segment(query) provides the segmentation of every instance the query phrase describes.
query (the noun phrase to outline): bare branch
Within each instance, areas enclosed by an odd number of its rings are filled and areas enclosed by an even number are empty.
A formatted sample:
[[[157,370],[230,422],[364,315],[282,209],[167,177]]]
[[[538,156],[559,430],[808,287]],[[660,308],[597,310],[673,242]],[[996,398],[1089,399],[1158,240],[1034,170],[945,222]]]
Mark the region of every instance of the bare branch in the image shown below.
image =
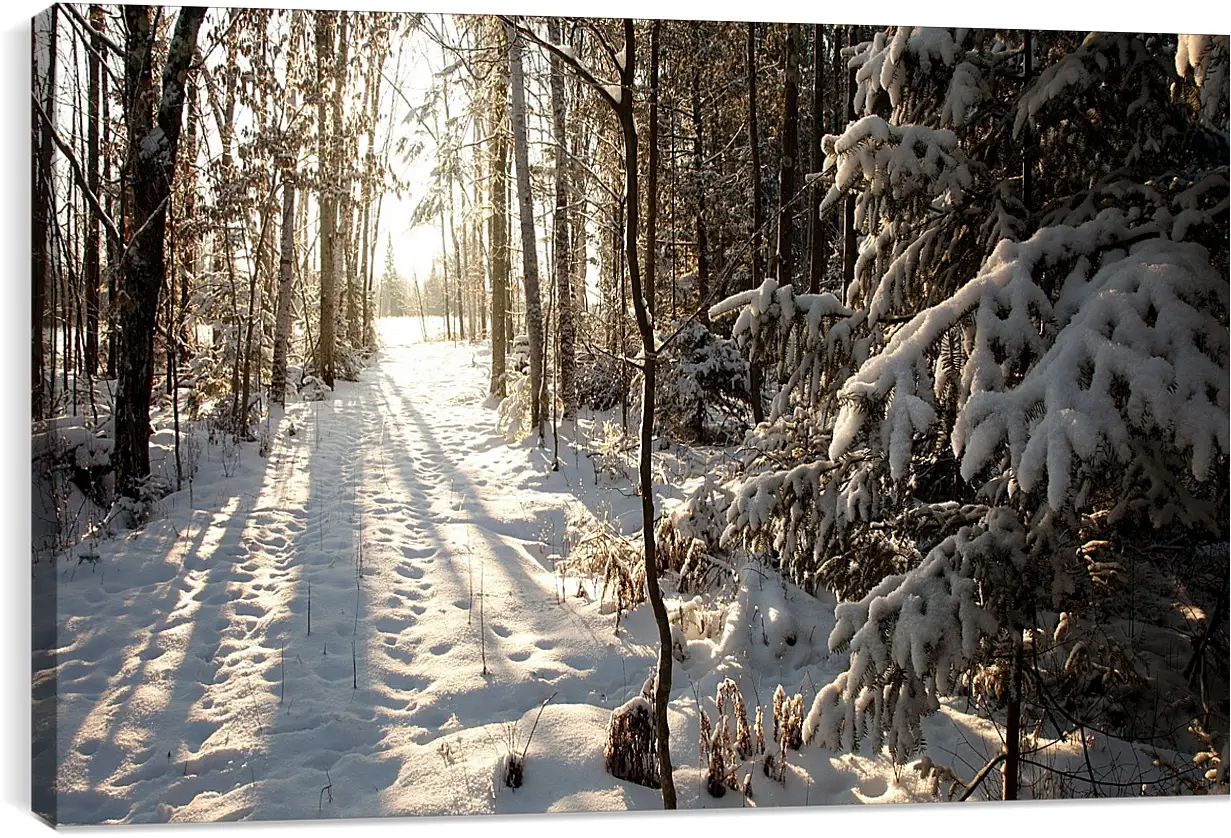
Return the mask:
[[[594,87],[604,100],[613,110],[617,110],[619,104],[613,96],[606,89],[608,85],[597,78],[576,57],[557,46],[543,39],[530,29],[517,23],[515,19],[506,15],[499,15],[500,20],[516,32],[527,37],[546,50],[562,60],[587,83]]]
[[[31,96],[33,103],[39,114],[43,124],[56,145],[68,160],[78,185],[103,224],[113,242],[122,246],[122,238],[113,219],[105,212],[98,197],[91,191],[87,183],[83,167],[71,148],[57,133],[48,115],[42,106],[36,94],[32,92]]]

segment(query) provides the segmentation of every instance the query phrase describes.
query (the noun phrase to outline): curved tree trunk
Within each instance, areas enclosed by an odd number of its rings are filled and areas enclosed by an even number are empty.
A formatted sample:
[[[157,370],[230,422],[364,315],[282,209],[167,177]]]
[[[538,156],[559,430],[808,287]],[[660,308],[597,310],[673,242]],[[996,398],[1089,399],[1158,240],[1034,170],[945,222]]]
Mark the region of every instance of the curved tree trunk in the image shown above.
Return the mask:
[[[625,243],[627,264],[635,315],[644,353],[642,413],[639,452],[639,475],[647,590],[659,635],[659,647],[654,706],[664,808],[674,809],[677,805],[670,751],[670,732],[668,718],[672,674],[671,635],[668,616],[660,588],[654,536],[654,498],[651,457],[654,432],[656,351],[652,324],[643,292],[637,248],[639,216],[637,156],[638,139],[634,116],[632,93],[635,75],[635,29],[632,19],[625,19],[625,65],[621,74],[621,98],[617,107],[625,144],[625,182],[626,212]]]

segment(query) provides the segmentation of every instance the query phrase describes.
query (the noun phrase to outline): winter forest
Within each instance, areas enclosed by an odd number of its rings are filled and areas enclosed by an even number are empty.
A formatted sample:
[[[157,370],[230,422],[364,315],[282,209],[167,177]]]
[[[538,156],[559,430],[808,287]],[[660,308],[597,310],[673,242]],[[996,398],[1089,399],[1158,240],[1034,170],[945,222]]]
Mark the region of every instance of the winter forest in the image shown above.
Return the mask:
[[[1231,41],[1218,35],[57,3],[34,17],[30,31],[32,802],[53,823],[121,823],[1228,795],[1229,253]]]

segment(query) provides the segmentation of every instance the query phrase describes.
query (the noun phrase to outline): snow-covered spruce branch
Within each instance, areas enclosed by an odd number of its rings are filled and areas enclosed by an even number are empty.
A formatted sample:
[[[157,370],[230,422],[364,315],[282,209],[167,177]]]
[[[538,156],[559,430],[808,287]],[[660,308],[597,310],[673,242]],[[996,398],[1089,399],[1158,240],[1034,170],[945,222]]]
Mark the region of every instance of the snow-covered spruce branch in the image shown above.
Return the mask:
[[[951,383],[958,383],[953,449],[962,459],[962,477],[968,481],[989,464],[1002,444],[1007,444],[1018,484],[1029,492],[1044,471],[1049,472],[1048,504],[1058,509],[1066,500],[1074,456],[1086,463],[1103,444],[1123,456],[1130,435],[1162,435],[1181,450],[1191,451],[1193,476],[1203,480],[1216,447],[1227,453],[1227,287],[1200,246],[1152,238],[1131,247],[1123,259],[1113,253],[1096,269],[1091,258],[1136,234],[1117,210],[1109,210],[1082,226],[1046,228],[1024,243],[1002,242],[979,275],[948,300],[919,314],[893,336],[885,350],[865,364],[841,389],[843,403],[829,450],[831,460],[841,457],[864,431],[869,416],[884,415],[873,432],[888,455],[892,478],[904,477],[916,434],[932,427],[938,395]],[[951,382],[934,349],[942,336],[962,324],[965,359],[959,382]],[[1073,264],[1055,309],[1034,279],[1035,270]]]
[[[1175,61],[1176,72],[1183,78],[1190,72],[1200,92],[1199,99],[1202,116],[1213,128],[1219,128],[1219,117],[1228,98],[1228,92],[1231,82],[1231,35],[1204,35],[1184,34],[1179,36]],[[1220,129],[1225,131],[1227,127],[1224,119]]]
[[[1228,454],[1228,405],[1227,282],[1210,264],[1208,254],[1202,246],[1152,239],[1134,248],[1129,255],[1095,272],[1084,259],[1066,281],[1056,313],[1062,327],[1054,343],[1016,388],[973,392],[953,431],[953,452],[962,456],[961,474],[968,481],[985,466],[1002,444],[1007,444],[1018,485],[1032,491],[1047,473],[1047,502],[1056,511],[1069,502],[1073,472],[1097,470],[1106,447],[1124,462],[1136,459],[1132,439],[1135,435],[1166,442],[1188,455],[1193,478],[1205,481],[1216,453]]]
[[[853,123],[840,135],[826,135],[822,141],[825,158],[825,172],[835,167],[834,182],[820,205],[824,214],[857,185],[861,174],[872,196],[888,193],[899,201],[920,195],[930,201],[939,199],[948,204],[959,205],[974,181],[970,166],[952,131],[916,125],[895,126],[879,116],[869,115]]]
[[[988,563],[1023,565],[1026,533],[1012,510],[990,509],[982,526],[964,527],[932,549],[918,567],[904,574],[888,577],[858,602],[840,603],[835,611],[837,622],[828,640],[831,651],[850,649],[850,667],[819,692],[804,723],[804,740],[833,749],[855,750],[863,737],[869,736],[875,748],[886,747],[897,763],[904,763],[922,744],[921,718],[939,709],[939,697],[949,691],[955,676],[976,660],[982,639],[998,630],[998,619],[982,606],[977,568]]]
[[[769,358],[772,351],[785,345],[791,333],[797,330],[804,351],[801,364],[793,372],[775,399],[771,415],[771,421],[786,412],[791,396],[801,384],[806,385],[805,402],[814,403],[821,390],[834,380],[833,370],[825,366],[827,360],[835,356],[835,350],[848,346],[852,318],[862,319],[862,315],[846,307],[832,293],[798,294],[792,284],[782,285],[774,278],[766,278],[759,287],[732,295],[709,308],[710,319],[718,319],[738,311],[731,337],[756,360],[767,363],[777,363],[780,369],[785,362],[785,355]]]

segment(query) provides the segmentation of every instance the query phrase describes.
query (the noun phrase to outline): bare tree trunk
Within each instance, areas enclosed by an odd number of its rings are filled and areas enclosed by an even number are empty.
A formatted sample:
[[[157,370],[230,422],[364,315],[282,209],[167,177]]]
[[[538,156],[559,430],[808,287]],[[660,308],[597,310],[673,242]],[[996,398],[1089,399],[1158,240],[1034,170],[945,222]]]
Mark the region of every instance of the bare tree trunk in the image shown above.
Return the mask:
[[[542,438],[543,430],[543,352],[543,344],[537,250],[534,223],[526,121],[525,86],[522,58],[521,36],[514,30],[509,33],[509,64],[511,95],[510,119],[513,138],[522,250],[525,296],[525,315],[530,358],[531,424]]]
[[[160,293],[165,281],[165,257],[163,246],[167,207],[181,129],[185,79],[205,10],[202,6],[181,8],[163,72],[161,96],[155,101],[152,72],[154,34],[147,6],[124,6],[123,10],[128,27],[125,74],[129,147],[129,169],[132,185],[135,230],[122,265],[123,304],[121,316],[126,362],[121,369],[115,410],[117,490],[130,497],[138,495],[140,482],[149,474],[149,410],[153,371],[153,343]]]
[[[375,154],[374,150],[376,125],[379,117],[378,107],[381,82],[381,74],[385,53],[382,51],[370,68],[367,82],[368,126],[365,149],[364,174],[361,194],[362,214],[360,243],[361,263],[359,274],[361,286],[361,341],[366,346],[372,344],[374,340],[370,301],[372,268],[371,261],[375,258],[371,233],[371,211]]]
[[[281,405],[285,404],[287,361],[291,323],[291,306],[293,290],[295,190],[294,155],[287,152],[284,158],[282,220],[279,262],[279,279],[276,309],[276,321],[270,389],[273,398]],[[290,110],[294,110],[293,92]]]
[[[704,158],[703,125],[701,109],[699,67],[694,65],[691,84],[692,116],[694,131],[693,147],[694,167],[697,183],[696,195],[697,203],[697,210],[695,222],[697,257],[697,268],[696,272],[700,309],[698,318],[701,323],[708,324],[708,305],[704,304],[709,294],[709,269],[705,189],[701,184]]]
[[[117,378],[117,357],[120,353],[117,315],[118,311],[117,302],[118,296],[117,289],[119,269],[119,242],[115,236],[107,235],[106,240],[108,301],[106,319],[108,332],[106,378],[112,380]],[[124,195],[127,191],[120,188],[121,197],[119,201],[120,216],[117,220],[115,216],[116,201],[112,190],[108,190],[104,204],[106,214],[115,220],[122,230],[124,223]],[[104,130],[110,130],[110,97],[108,93],[108,80],[105,74],[102,78],[101,105]],[[111,154],[103,154],[102,159],[102,182],[111,182]]]
[[[91,210],[87,212],[85,251],[84,256],[86,323],[85,372],[92,379],[97,374],[99,358],[99,294],[101,282],[100,222],[96,211]],[[96,34],[91,39],[91,50],[88,61],[88,136],[87,167],[89,188],[96,197],[100,190],[99,162],[100,144],[99,100],[101,88],[101,57],[103,46],[100,36]],[[102,5],[92,4],[90,8],[90,24],[96,33],[101,31],[104,19]]]
[[[334,251],[335,275],[343,284],[338,290],[339,302],[344,305],[343,310],[346,343],[351,349],[357,344],[355,332],[358,315],[355,294],[355,257],[353,227],[354,204],[351,181],[352,169],[350,164],[351,150],[346,134],[345,115],[345,96],[348,80],[349,42],[348,32],[352,13],[339,11],[338,44],[338,57],[334,68],[336,77],[333,92],[333,135],[334,170],[339,191]]]
[[[318,101],[318,154],[321,183],[319,198],[320,226],[320,337],[317,352],[317,371],[324,382],[332,389],[335,379],[334,358],[336,314],[336,282],[335,231],[337,220],[336,201],[331,193],[336,177],[334,161],[337,138],[330,135],[328,102],[325,91],[335,63],[333,17],[335,13],[317,10],[315,15],[316,78]]]
[[[784,107],[780,169],[780,212],[778,220],[778,235],[776,259],[778,283],[785,284],[792,282],[794,277],[794,213],[787,208],[797,189],[798,149],[798,24],[789,24],[783,57],[784,71]]]
[[[635,23],[629,18],[624,20],[624,59],[619,68],[620,87],[616,92],[601,84],[573,55],[560,52],[554,45],[549,47],[552,53],[566,59],[567,63],[597,90],[618,118],[624,143],[624,190],[625,216],[624,245],[635,317],[643,351],[643,396],[639,451],[639,492],[642,502],[643,536],[647,592],[658,630],[660,644],[654,691],[654,714],[664,809],[676,809],[677,798],[670,755],[670,733],[667,713],[671,689],[672,666],[670,625],[661,590],[654,538],[654,494],[651,465],[655,407],[655,377],[657,354],[652,320],[645,299],[637,248],[639,220],[638,139],[633,96],[636,63]]]
[[[1011,674],[1011,681],[1006,712],[1005,749],[1006,754],[1003,767],[1003,775],[1002,800],[1017,800],[1019,795],[1021,752],[1021,705],[1023,684],[1022,671],[1023,666],[1022,653],[1022,630],[1014,626],[1012,630],[1013,656]]]
[[[577,399],[575,387],[575,359],[573,313],[574,309],[569,219],[570,167],[566,152],[567,145],[563,71],[560,59],[552,55],[551,60],[551,97],[553,130],[555,142],[554,156],[555,170],[555,204],[553,220],[553,264],[559,326],[559,386],[562,397],[564,419],[573,419],[577,410]],[[558,18],[549,18],[548,26],[549,38],[556,44],[562,43]]]
[[[179,248],[182,252],[181,264],[187,267],[179,287],[179,319],[177,323],[178,331],[175,338],[177,349],[177,360],[193,345],[193,331],[184,315],[188,310],[199,251],[200,233],[201,227],[196,220],[197,198],[197,184],[195,169],[198,146],[197,132],[200,118],[198,99],[198,70],[191,70],[186,90],[185,145],[184,153],[180,155],[183,163],[182,185],[185,191],[183,216],[185,221],[179,235]],[[195,50],[193,64],[201,64],[201,53]]]
[[[260,268],[265,259],[268,230],[269,211],[267,207],[260,211],[260,227],[255,257],[252,261],[248,293],[248,310],[245,327],[244,359],[243,365],[241,395],[239,403],[237,430],[243,430],[246,434],[249,421],[249,406],[251,389],[252,355],[257,312],[261,306],[258,302],[261,288],[258,282]],[[258,354],[261,348],[258,340]],[[258,359],[258,372],[260,366]]]
[[[622,125],[625,147],[626,253],[633,303],[644,356],[642,412],[639,453],[639,471],[647,592],[658,629],[660,643],[655,691],[655,717],[664,809],[675,809],[677,804],[670,752],[670,733],[667,712],[670,699],[672,670],[671,635],[668,616],[660,588],[654,536],[654,496],[651,460],[654,432],[656,351],[652,324],[643,293],[637,249],[639,212],[637,149],[638,142],[632,94],[635,76],[635,29],[633,19],[625,19],[625,58],[621,76],[621,98],[616,108]]]
[[[822,25],[813,24],[813,126],[811,146],[811,171],[820,173],[823,163],[822,145],[824,102],[824,42]],[[819,293],[821,281],[826,271],[828,246],[825,227],[820,223],[819,210],[822,196],[819,178],[811,185],[808,222],[810,247],[809,282],[809,292],[813,294]]]
[[[843,220],[843,297],[853,283],[858,247],[855,223],[856,199],[853,194],[848,194],[845,200]],[[854,70],[847,73],[846,97],[846,117],[848,124],[857,118],[854,105],[855,75]],[[847,26],[847,46],[854,47],[857,40],[856,26]]]
[[[659,79],[659,40],[661,21],[654,20],[651,27],[650,45],[649,118],[648,135],[649,147],[647,169],[647,190],[646,203],[647,207],[645,275],[646,301],[651,320],[657,312],[658,210],[659,136],[658,113]]]
[[[507,88],[505,63],[498,59],[494,70],[496,79],[492,96],[493,109],[491,119],[493,159],[490,177],[490,200],[492,207],[489,228],[491,263],[491,342],[492,356],[490,393],[503,398],[506,393],[505,384],[506,362],[507,289],[509,277],[508,218],[508,187],[507,180],[508,158],[507,136],[505,132]],[[496,27],[495,36],[502,48],[507,40],[503,27]]]
[[[34,210],[32,217],[32,319],[31,417],[36,420],[44,418],[46,376],[43,333],[46,315],[50,260],[48,239],[51,207],[51,169],[54,149],[50,126],[41,123],[37,104],[34,104],[32,118],[32,151],[36,164],[33,168],[32,187]],[[31,29],[32,59],[32,81],[35,85],[44,84],[45,113],[54,119],[54,94],[56,71],[56,35],[58,23],[58,7],[51,6],[46,74],[39,73],[39,53],[36,26]]]
[[[483,237],[483,224],[480,216],[477,212],[473,218],[472,237],[472,260],[475,265],[476,296],[474,313],[477,317],[478,323],[476,338],[480,340],[488,338],[487,315],[487,274],[490,269],[490,259],[485,252]],[[473,200],[475,208],[483,205],[482,185],[487,180],[484,176],[484,155],[477,150],[484,147],[488,139],[486,135],[486,114],[479,108],[474,117],[474,128],[476,149],[472,157],[474,169],[473,186]]]
[[[763,278],[761,229],[765,222],[761,191],[761,168],[757,114],[756,62],[757,58],[756,23],[751,21],[747,25],[747,56],[746,60],[748,96],[748,136],[751,174],[750,181],[752,212],[751,275],[751,288],[759,286]],[[760,364],[754,358],[749,364],[749,390],[754,421],[758,424],[764,421],[764,410],[761,398],[763,386],[763,375]]]

